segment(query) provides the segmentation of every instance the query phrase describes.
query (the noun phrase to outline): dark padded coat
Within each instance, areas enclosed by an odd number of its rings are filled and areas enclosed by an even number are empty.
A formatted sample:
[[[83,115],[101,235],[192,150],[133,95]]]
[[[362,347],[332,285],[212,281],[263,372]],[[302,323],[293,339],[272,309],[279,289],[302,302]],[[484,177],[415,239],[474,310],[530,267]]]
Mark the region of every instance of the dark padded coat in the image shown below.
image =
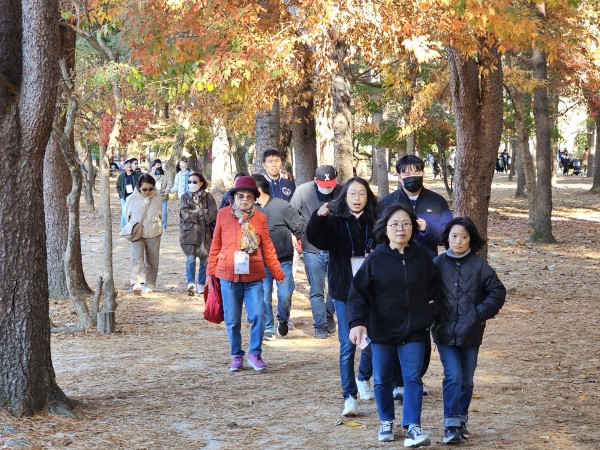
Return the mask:
[[[445,253],[435,258],[434,262],[438,268],[442,284],[443,300],[440,315],[432,329],[434,342],[439,344],[466,347],[481,345],[487,320],[494,318],[505,302],[506,290],[496,273],[487,262],[474,253],[470,253],[462,258],[454,258]]]

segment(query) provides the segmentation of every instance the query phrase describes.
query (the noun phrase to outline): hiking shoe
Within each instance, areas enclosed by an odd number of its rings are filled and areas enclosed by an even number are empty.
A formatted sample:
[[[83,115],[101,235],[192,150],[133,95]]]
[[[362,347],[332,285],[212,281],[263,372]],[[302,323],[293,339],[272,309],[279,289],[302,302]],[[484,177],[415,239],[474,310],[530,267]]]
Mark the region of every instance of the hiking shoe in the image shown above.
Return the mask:
[[[418,425],[412,425],[408,429],[404,443],[404,447],[411,447],[413,448],[423,446],[429,446],[431,443],[430,437],[424,433]]]
[[[187,287],[187,291],[189,296],[194,296],[196,293],[196,285],[193,283],[189,283]]]
[[[394,400],[398,400],[402,401],[404,396],[404,387],[395,387],[393,390],[393,396]]]
[[[206,287],[202,284],[197,284],[196,289],[197,294],[199,295],[203,295],[204,293],[204,287]]]
[[[445,430],[444,434],[443,443],[447,444],[451,444],[458,443],[462,441],[462,437],[460,431],[460,427],[446,427]]]
[[[327,333],[332,334],[334,334],[336,331],[336,324],[335,319],[333,315],[329,316],[328,314],[327,319],[327,324],[326,329]]]
[[[374,394],[373,389],[371,385],[370,380],[360,380],[356,377],[356,383],[358,391],[359,396],[361,400],[371,400],[374,398]]]
[[[356,416],[357,414],[358,407],[357,400],[353,397],[349,396],[346,400],[345,398],[344,409],[342,415],[345,416]]]
[[[315,328],[314,334],[314,338],[317,339],[326,339],[328,336],[326,329]]]
[[[381,425],[380,429],[378,433],[378,438],[379,442],[389,442],[394,441],[393,425],[393,421],[381,421]]]
[[[132,289],[134,294],[140,294],[142,292],[142,288],[140,283],[135,283],[134,285],[133,283]]]
[[[242,370],[243,366],[243,357],[241,356],[232,356],[232,361],[229,367],[229,370],[233,372],[234,371],[238,371]]]
[[[463,439],[469,439],[470,435],[470,434],[466,426],[466,423],[461,421],[461,425],[459,429],[461,435]]]
[[[144,294],[148,294],[153,293],[153,289],[149,287],[144,284],[142,284],[141,291]]]
[[[247,357],[247,362],[248,366],[252,368],[256,371],[260,371],[266,368],[266,364],[262,359],[260,355],[248,354]]]
[[[275,339],[275,333],[272,331],[265,331],[264,334],[264,340],[271,341]]]
[[[287,321],[280,321],[279,323],[278,321],[277,333],[282,337],[287,335],[289,330]]]

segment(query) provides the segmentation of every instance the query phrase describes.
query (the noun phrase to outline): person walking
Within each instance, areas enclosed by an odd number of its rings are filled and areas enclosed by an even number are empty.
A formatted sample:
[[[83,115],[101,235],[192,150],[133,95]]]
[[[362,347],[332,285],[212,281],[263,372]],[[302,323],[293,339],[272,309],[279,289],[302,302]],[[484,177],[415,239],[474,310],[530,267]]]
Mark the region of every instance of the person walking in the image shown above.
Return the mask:
[[[267,216],[269,234],[274,245],[280,265],[285,275],[283,282],[276,281],[278,302],[277,313],[277,328],[275,328],[272,303],[273,277],[270,271],[266,267],[266,277],[263,281],[264,297],[266,316],[264,339],[269,340],[274,339],[276,330],[280,336],[288,335],[292,297],[295,287],[292,266],[294,254],[294,245],[291,237],[300,238],[304,229],[304,221],[287,201],[269,196],[270,186],[268,181],[263,175],[255,174],[251,177],[256,181],[257,187],[260,194],[257,200],[257,208]]]
[[[294,182],[281,176],[282,172],[283,160],[278,150],[268,150],[264,152],[262,160],[265,173],[265,175],[270,184],[270,196],[281,199],[289,202],[293,195],[296,187]]]
[[[336,332],[336,326],[334,316],[335,310],[330,297],[325,298],[325,282],[327,278],[329,251],[321,249],[314,245],[307,237],[305,228],[299,244],[304,262],[304,266],[310,289],[309,295],[314,329],[314,338],[323,339]],[[315,180],[301,184],[295,191],[290,202],[291,206],[302,216],[303,220],[307,224],[313,213],[323,205],[331,202],[338,197],[343,187],[337,184],[337,173],[334,167],[330,165],[322,165],[316,169]]]
[[[125,212],[125,208],[126,200],[130,195],[134,193],[138,180],[141,174],[137,169],[137,161],[134,159],[127,159],[123,165],[123,170],[119,175],[116,182],[116,190],[120,199],[122,212],[121,217],[121,228],[127,223]]]
[[[372,374],[371,352],[369,346],[361,351],[358,375],[355,379],[354,361],[356,350],[355,342],[350,342],[347,309],[347,303],[349,288],[354,274],[365,258],[375,247],[373,235],[373,225],[378,213],[378,202],[367,181],[359,177],[353,177],[345,183],[339,197],[332,203],[326,203],[313,213],[308,223],[306,232],[307,238],[319,248],[329,251],[328,268],[328,276],[329,294],[332,299],[338,320],[338,338],[340,346],[340,374],[344,404],[343,416],[356,416],[358,407],[356,398],[359,393],[362,400],[373,399],[373,392],[370,381]]]
[[[254,203],[259,194],[254,178],[243,176],[238,178],[230,192],[234,199],[233,205],[222,208],[218,211],[215,229],[209,255],[207,273],[208,277],[215,276],[220,280],[224,315],[232,359],[229,370],[233,372],[242,370],[245,353],[242,347],[241,327],[242,305],[245,305],[250,323],[250,339],[246,363],[255,370],[260,371],[266,368],[266,363],[262,358],[262,345],[265,327],[265,315],[263,280],[266,276],[265,265],[277,281],[284,282],[285,275],[277,259],[276,251],[269,235],[267,219],[265,214],[255,208]]]
[[[168,204],[169,196],[167,193],[173,183],[172,175],[170,178],[165,172],[160,159],[155,159],[150,169],[150,173],[155,179],[156,183],[155,188],[161,198],[162,210],[162,223],[163,233],[166,229],[168,224]]]
[[[177,193],[179,199],[184,193],[188,191],[189,183],[189,177],[192,173],[187,167],[187,162],[184,158],[177,163],[176,168],[176,173],[174,181],[172,186],[167,192],[167,194],[172,193]]]
[[[439,278],[435,266],[426,251],[414,242],[419,229],[418,220],[411,207],[398,204],[386,208],[375,226],[374,233],[380,244],[366,260],[353,278],[348,297],[348,319],[350,326],[349,339],[354,344],[366,341],[368,336],[372,346],[374,393],[381,425],[378,434],[379,442],[394,441],[393,423],[395,418],[392,375],[394,362],[400,358],[405,390],[402,412],[402,425],[407,432],[403,447],[417,447],[430,445],[431,439],[421,430],[421,419],[423,388],[421,377],[427,345],[430,340],[430,328],[437,313],[440,294]]]
[[[155,188],[155,180],[150,174],[143,174],[139,177],[135,191],[127,199],[125,207],[125,214],[127,222],[140,223],[142,228],[141,238],[131,243],[131,283],[133,292],[137,294],[142,293],[152,293],[156,286],[159,263],[159,254],[162,231],[161,220],[162,211],[161,200]]]
[[[468,217],[456,217],[447,224],[443,233],[442,240],[447,251],[435,258],[434,262],[439,270],[443,295],[442,300],[441,314],[434,324],[432,332],[444,370],[443,391],[444,435],[443,442],[449,444],[456,443],[470,436],[467,427],[469,406],[473,396],[474,374],[477,365],[478,355],[487,321],[496,316],[505,302],[506,290],[496,273],[487,262],[476,254],[485,243],[473,222]]]
[[[214,197],[206,191],[207,183],[203,175],[193,172],[189,175],[188,190],[180,197],[180,245],[186,257],[186,278],[188,295],[192,296],[196,293],[203,294],[206,280],[206,270],[208,255],[212,240],[212,231],[215,225],[217,214],[217,206]],[[196,279],[196,260],[200,260],[198,274]]]

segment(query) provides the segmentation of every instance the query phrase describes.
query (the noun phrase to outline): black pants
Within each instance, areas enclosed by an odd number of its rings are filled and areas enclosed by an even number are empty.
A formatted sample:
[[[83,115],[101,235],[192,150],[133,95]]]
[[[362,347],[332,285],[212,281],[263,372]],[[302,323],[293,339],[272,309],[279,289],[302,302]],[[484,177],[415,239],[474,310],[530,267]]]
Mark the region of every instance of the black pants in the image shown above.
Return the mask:
[[[394,366],[392,372],[392,384],[394,388],[399,387],[403,387],[404,385],[400,363],[399,359],[395,358]],[[424,357],[424,362],[422,371],[421,376],[424,376],[428,368],[430,361],[432,349],[431,341],[429,340],[427,343],[426,349]]]

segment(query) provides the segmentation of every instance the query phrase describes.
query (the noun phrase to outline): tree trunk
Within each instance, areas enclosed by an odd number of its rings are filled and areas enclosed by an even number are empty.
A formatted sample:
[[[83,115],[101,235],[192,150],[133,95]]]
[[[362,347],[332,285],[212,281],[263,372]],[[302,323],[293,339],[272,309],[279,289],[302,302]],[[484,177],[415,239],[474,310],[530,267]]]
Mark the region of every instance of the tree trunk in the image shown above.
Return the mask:
[[[592,118],[588,115],[587,125],[588,147],[588,166],[587,170],[586,177],[593,177],[594,169],[594,162],[596,153],[596,149],[599,148],[596,141],[598,136],[598,129],[597,125],[599,120]]]
[[[448,57],[450,68],[451,93],[456,123],[456,163],[454,181],[454,208],[456,216],[469,216],[474,222],[483,237],[487,237],[488,213],[494,169],[501,137],[503,112],[503,73],[497,46],[481,40],[478,60],[466,56],[453,48],[448,48]],[[487,245],[480,252],[483,258],[487,258]]]
[[[262,159],[265,151],[270,150],[279,150],[280,130],[280,110],[279,101],[275,99],[270,109],[263,112],[257,112],[255,129],[256,137],[254,161],[254,173],[263,173]]]
[[[598,156],[594,159],[590,158],[588,161],[588,171],[593,171],[593,183],[590,192],[600,193],[600,164],[598,164]],[[596,128],[595,137],[595,153],[597,153],[600,148],[600,117],[596,116],[595,119]],[[591,157],[591,151],[590,154]]]
[[[339,182],[343,183],[353,176],[353,153],[352,130],[352,118],[351,105],[350,84],[347,77],[344,63],[345,45],[337,43],[335,51],[335,59],[338,67],[337,72],[333,74],[332,86],[334,147],[334,164],[337,170]]]
[[[557,169],[556,158],[559,148],[558,141],[552,138],[552,130],[558,130],[558,120],[559,116],[558,113],[560,98],[558,91],[560,88],[557,83],[556,75],[552,77],[549,86],[549,90],[547,90],[548,98],[548,111],[550,135],[550,154],[552,155],[550,167],[551,173],[551,186],[554,187],[557,183]]]
[[[212,166],[211,192],[218,194],[222,194],[232,183],[230,162],[230,146],[228,141],[226,128],[219,119],[214,119],[213,123],[212,132],[213,137],[212,152],[213,159]]]
[[[0,151],[2,155],[0,175],[0,266],[0,377],[0,404],[12,413],[21,416],[43,411],[50,402],[50,407],[64,406],[70,408],[71,404],[56,382],[51,358],[49,310],[43,199],[39,193],[43,191],[43,173],[41,169],[54,115],[57,83],[58,37],[57,4],[50,0],[4,1],[0,18]],[[25,31],[22,24],[28,25]]]
[[[552,212],[552,187],[551,182],[554,157],[552,155],[548,98],[547,88],[545,86],[534,89],[534,106],[533,110],[536,134],[536,184],[535,201],[534,230],[530,238],[532,242],[552,243],[556,241],[552,234],[551,216]],[[535,79],[545,84],[547,78],[547,66],[545,52],[534,48],[532,54],[533,74]]]
[[[87,163],[87,170],[85,175],[83,179],[84,183],[84,196],[85,198],[87,211],[91,212],[95,211],[95,207],[93,193],[94,188],[95,184],[96,174],[96,169],[93,164],[93,160],[90,148],[88,144],[86,151],[86,156],[85,160]],[[75,141],[75,145],[81,147],[81,141]]]
[[[313,180],[318,163],[317,158],[317,149],[316,126],[314,111],[314,95],[309,85],[300,96],[304,103],[296,105],[293,111],[292,136],[294,151],[296,182],[297,185]]]
[[[390,190],[388,177],[389,171],[387,163],[388,159],[387,153],[387,149],[380,144],[378,139],[373,152],[374,156],[373,160],[374,162],[372,173],[376,175],[376,180],[378,196],[380,198],[388,194]],[[383,115],[380,110],[373,115],[373,125],[380,128],[381,124],[383,121]]]

